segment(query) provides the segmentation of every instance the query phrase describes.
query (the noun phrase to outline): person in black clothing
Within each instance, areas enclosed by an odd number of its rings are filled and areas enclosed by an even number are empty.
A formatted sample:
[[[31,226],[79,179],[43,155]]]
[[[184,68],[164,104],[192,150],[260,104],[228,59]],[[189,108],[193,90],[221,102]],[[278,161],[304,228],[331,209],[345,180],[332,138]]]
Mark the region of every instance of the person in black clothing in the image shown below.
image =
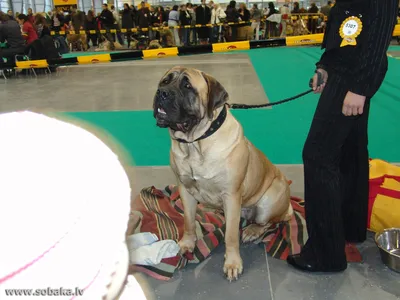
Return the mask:
[[[137,25],[141,28],[148,28],[150,25],[150,11],[148,7],[147,8],[144,1],[142,1],[140,5],[140,7],[137,13]],[[141,33],[147,35],[148,32],[146,31]]]
[[[136,8],[135,9],[134,5],[130,5],[129,7],[133,15],[133,24],[134,22],[133,28],[137,27],[136,26],[137,18],[137,12],[138,12]]]
[[[247,23],[250,22],[250,12],[247,8],[245,4],[246,3],[241,3],[238,12],[239,12],[241,21],[243,21]],[[250,24],[240,24],[243,26],[247,26]]]
[[[134,26],[134,20],[135,16],[133,12],[127,3],[125,3],[124,6],[124,8],[122,12],[122,27],[123,29],[127,29],[126,37],[128,46],[128,48],[130,48],[131,40],[131,30]]]
[[[309,239],[299,254],[288,256],[288,263],[299,269],[314,272],[337,272],[345,270],[347,266],[345,251],[345,242],[359,243],[365,241],[367,232],[369,164],[367,126],[371,99],[379,89],[385,77],[388,67],[387,50],[390,44],[397,16],[398,0],[337,0],[335,5],[331,10],[322,46],[325,51],[316,66],[316,72],[322,76],[323,83],[318,85],[316,73],[313,79],[313,88],[316,93],[322,92],[303,151],[305,190],[305,213]]]
[[[309,19],[307,24],[309,32],[313,34],[317,33],[316,32],[318,21],[318,19],[313,17],[316,17],[319,12],[319,10],[315,3],[311,3],[311,6],[308,11],[309,14],[315,14],[310,18],[312,19]]]
[[[97,31],[98,30],[96,17],[93,11],[91,10],[89,10],[86,17],[85,23],[85,27],[87,31],[89,31],[87,35],[87,40],[88,48],[90,48],[90,44],[89,42],[91,41],[93,47],[97,47],[98,43],[97,41],[98,37],[97,33],[91,33],[89,32],[95,30]]]
[[[102,11],[99,17],[103,29],[107,31],[105,35],[105,37],[110,43],[110,50],[115,50],[115,47],[113,38],[111,32],[110,34],[110,29],[112,29],[114,24],[114,18],[112,12],[108,9],[108,5],[104,3],[102,6]]]
[[[192,18],[188,10],[187,9],[186,5],[181,5],[180,16],[180,20],[181,26],[187,26],[191,25],[192,19]],[[189,46],[190,42],[190,28],[183,28],[182,31],[183,43],[185,46]]]
[[[293,5],[293,10],[290,12],[293,14],[298,14],[300,13],[300,9],[299,4],[298,2],[294,2]]]
[[[268,38],[277,37],[280,36],[278,26],[277,28],[278,23],[269,21],[270,20],[266,20],[266,24],[265,24],[268,34]],[[273,2],[269,2],[268,5],[268,12],[266,16],[267,19],[271,16],[275,14],[278,14],[279,12],[275,7],[275,6]]]
[[[236,8],[236,1],[234,1],[232,0],[227,7],[226,14],[226,21],[228,22],[232,22],[237,23],[239,20],[240,15]],[[236,41],[237,37],[237,26],[239,25],[232,25],[231,27],[230,25],[231,32],[231,36],[230,41]]]
[[[211,19],[211,12],[210,8],[206,5],[206,0],[201,0],[201,5],[197,7],[195,12],[196,16],[196,24],[199,25],[205,25],[210,23]],[[200,27],[202,28],[197,28],[197,32],[199,40],[200,40],[200,44],[206,44],[207,40],[210,36],[210,31],[208,27]]]
[[[20,25],[14,20],[10,20],[8,15],[7,15],[0,11],[0,42],[7,42],[7,48],[0,48],[0,58],[14,59],[15,55],[24,53],[25,44],[25,40],[22,36]],[[0,60],[0,63],[2,63],[2,60]]]

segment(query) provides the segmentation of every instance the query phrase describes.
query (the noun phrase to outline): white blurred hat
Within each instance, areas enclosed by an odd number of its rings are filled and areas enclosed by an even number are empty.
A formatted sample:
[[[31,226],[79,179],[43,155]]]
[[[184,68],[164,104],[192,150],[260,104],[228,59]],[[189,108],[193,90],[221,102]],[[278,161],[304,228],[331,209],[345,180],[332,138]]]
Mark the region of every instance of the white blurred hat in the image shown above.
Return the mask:
[[[52,295],[51,299],[115,299],[120,293],[125,283],[129,260],[125,240],[125,235],[130,209],[130,182],[117,156],[96,136],[77,126],[40,114],[29,112],[0,114],[0,238],[2,242],[0,249],[0,299],[15,299],[15,293],[21,295],[17,298],[32,298],[32,292],[46,297]],[[145,299],[142,291],[136,282],[135,287],[135,299]],[[76,297],[82,293],[83,297]]]

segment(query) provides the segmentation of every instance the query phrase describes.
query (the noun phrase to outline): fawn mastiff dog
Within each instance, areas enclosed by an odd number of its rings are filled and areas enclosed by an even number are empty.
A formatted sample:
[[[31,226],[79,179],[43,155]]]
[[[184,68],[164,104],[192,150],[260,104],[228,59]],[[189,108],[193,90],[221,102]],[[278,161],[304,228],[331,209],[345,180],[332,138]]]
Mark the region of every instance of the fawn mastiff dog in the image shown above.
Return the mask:
[[[241,216],[253,222],[244,229],[242,236],[243,243],[257,240],[265,231],[270,223],[289,220],[293,212],[290,202],[290,192],[288,183],[282,172],[269,161],[264,154],[245,138],[241,124],[234,118],[227,106],[228,93],[216,79],[198,70],[179,67],[174,67],[162,77],[155,96],[153,106],[158,127],[168,128],[172,142],[170,154],[170,163],[179,183],[179,188],[184,207],[184,233],[179,242],[181,253],[192,252],[195,246],[196,238],[195,214],[198,202],[217,208],[223,208],[226,222],[225,242],[226,246],[225,259],[223,270],[228,280],[237,279],[244,269],[239,250],[239,224]]]

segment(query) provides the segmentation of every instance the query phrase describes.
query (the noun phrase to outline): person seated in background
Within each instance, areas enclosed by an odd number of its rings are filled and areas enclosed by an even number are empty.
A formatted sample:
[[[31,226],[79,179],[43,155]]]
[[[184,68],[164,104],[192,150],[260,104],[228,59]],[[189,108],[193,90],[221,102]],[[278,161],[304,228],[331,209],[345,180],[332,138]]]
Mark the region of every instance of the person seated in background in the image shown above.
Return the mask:
[[[36,14],[35,17],[35,24],[34,24],[39,38],[41,38],[46,35],[50,36],[50,30],[48,26],[48,24],[44,16],[40,14]]]
[[[36,31],[33,25],[29,20],[28,16],[24,14],[20,14],[17,18],[18,23],[22,26],[22,35],[25,40],[27,45],[31,44],[34,41],[38,39],[38,36]]]
[[[0,11],[0,42],[6,42],[7,48],[0,48],[0,58],[4,58],[10,59],[14,57],[15,55],[24,53],[25,42],[22,36],[21,29],[19,25],[15,20],[11,20],[8,15],[7,15]],[[0,63],[2,60],[0,59]]]

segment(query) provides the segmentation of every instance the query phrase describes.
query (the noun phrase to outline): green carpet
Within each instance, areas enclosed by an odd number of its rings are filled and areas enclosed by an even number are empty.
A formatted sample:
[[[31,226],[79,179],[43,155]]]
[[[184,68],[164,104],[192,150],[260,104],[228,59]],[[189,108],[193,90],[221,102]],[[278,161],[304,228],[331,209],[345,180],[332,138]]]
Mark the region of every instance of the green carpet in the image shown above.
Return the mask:
[[[233,112],[244,127],[245,135],[270,158],[273,163],[280,164],[297,164],[302,163],[301,156],[302,149],[318,99],[317,95],[309,95],[296,101],[275,107],[269,110],[238,110]],[[160,166],[169,164],[169,150],[170,142],[167,130],[156,127],[151,111],[112,111],[108,112],[74,112],[69,115],[85,120],[102,128],[120,142],[132,156],[136,166]],[[317,48],[271,48],[247,51],[266,93],[272,102],[291,96],[306,90],[309,79],[314,70],[314,65],[322,52]],[[372,101],[369,128],[369,139],[370,157],[379,158],[392,162],[400,162],[400,122],[398,118],[400,114],[400,61],[390,58],[390,63],[388,75],[382,87]]]
[[[100,51],[98,52],[73,52],[67,53],[62,55],[62,58],[73,58],[81,56],[91,56],[100,54],[113,53],[118,53],[123,51],[108,52],[104,52]]]

